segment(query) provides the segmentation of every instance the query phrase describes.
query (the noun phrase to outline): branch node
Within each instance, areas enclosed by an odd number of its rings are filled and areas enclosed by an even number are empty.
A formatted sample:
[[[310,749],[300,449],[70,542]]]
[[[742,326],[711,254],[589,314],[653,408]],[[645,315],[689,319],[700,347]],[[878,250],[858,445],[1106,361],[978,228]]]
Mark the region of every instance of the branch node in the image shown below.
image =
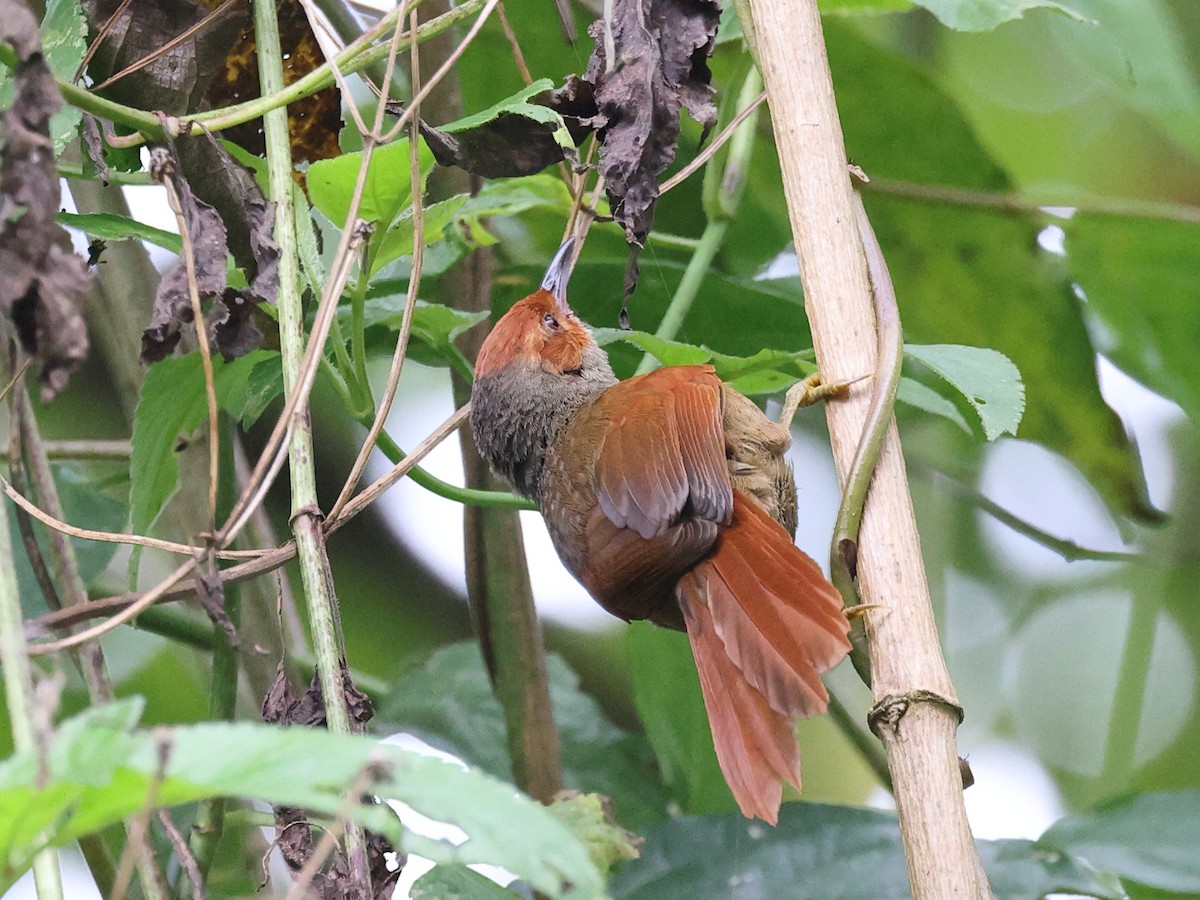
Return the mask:
[[[950,710],[956,717],[959,724],[963,721],[964,711],[959,704],[934,691],[917,689],[901,695],[887,695],[876,702],[868,713],[867,720],[871,731],[884,743],[899,738],[900,722],[909,711],[910,707],[916,704],[931,704]]]

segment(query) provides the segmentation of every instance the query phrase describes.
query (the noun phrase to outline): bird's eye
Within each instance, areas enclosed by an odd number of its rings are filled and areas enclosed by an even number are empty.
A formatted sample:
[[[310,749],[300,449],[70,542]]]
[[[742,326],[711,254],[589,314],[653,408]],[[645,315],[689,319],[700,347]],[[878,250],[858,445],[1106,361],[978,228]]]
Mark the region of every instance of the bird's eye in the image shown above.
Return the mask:
[[[562,330],[560,324],[552,313],[546,312],[543,317],[543,324],[546,329],[553,332],[558,332]]]

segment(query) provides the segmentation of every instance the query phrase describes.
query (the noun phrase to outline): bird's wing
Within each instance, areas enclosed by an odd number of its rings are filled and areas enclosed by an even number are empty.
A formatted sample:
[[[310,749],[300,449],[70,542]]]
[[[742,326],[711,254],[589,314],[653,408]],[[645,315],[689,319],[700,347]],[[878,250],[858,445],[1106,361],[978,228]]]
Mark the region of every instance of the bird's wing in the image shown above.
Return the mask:
[[[727,525],[733,513],[733,493],[726,460],[722,413],[722,385],[711,366],[680,366],[661,369],[614,385],[599,398],[592,413],[607,419],[595,471],[598,503],[606,516],[616,527],[633,529],[644,539],[658,537],[686,516]]]

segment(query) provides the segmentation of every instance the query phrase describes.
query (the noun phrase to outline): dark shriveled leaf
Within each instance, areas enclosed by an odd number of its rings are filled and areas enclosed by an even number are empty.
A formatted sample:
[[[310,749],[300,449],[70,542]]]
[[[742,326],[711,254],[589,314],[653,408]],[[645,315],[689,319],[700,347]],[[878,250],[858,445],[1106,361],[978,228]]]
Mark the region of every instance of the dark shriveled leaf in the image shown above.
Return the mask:
[[[42,399],[49,400],[65,387],[68,379],[86,356],[88,341],[81,310],[89,287],[84,261],[73,253],[69,236],[55,221],[61,197],[53,144],[49,134],[50,118],[62,103],[58,89],[43,56],[37,22],[22,2],[0,0],[0,40],[13,46],[19,59],[14,75],[13,102],[3,115],[3,148],[0,152],[0,314],[10,317],[24,348],[41,362]]]
[[[553,91],[550,79],[541,79],[518,93],[477,114],[437,128],[421,122],[421,132],[439,165],[460,167],[473,174],[488,178],[515,177],[534,174],[564,159],[574,167],[579,164],[574,145],[588,133],[595,112],[590,87],[573,76],[564,88]],[[573,115],[573,121],[566,120],[563,115]]]
[[[237,203],[239,231],[244,235],[243,254],[256,269],[249,289],[231,289],[227,283],[228,232],[225,219],[194,192],[188,179],[183,176],[174,146],[155,148],[151,153],[151,172],[158,181],[169,182],[178,198],[192,250],[196,287],[202,303],[208,303],[207,328],[213,348],[228,359],[238,358],[261,345],[263,336],[251,317],[259,301],[273,301],[277,290],[279,249],[273,240],[274,205],[266,201],[251,176],[214,141],[207,146],[227,161],[226,172],[241,172],[247,181]],[[182,256],[160,281],[150,324],[143,333],[142,362],[151,364],[168,356],[179,342],[183,326],[194,319],[186,262]]]
[[[614,0],[610,19],[595,21],[588,31],[597,41],[584,79],[593,84],[598,114],[596,124],[601,130],[600,168],[616,220],[624,227],[628,243],[641,247],[652,225],[654,205],[658,196],[658,177],[675,158],[682,106],[707,130],[714,124],[717,116],[707,61],[715,42],[722,5],[716,0]]]
[[[123,8],[121,0],[82,0],[93,39],[101,28],[108,27],[88,67],[88,74],[98,83],[150,57],[150,62],[115,81],[101,90],[105,97],[142,109],[158,110],[172,116],[197,111],[214,76],[225,65],[226,57],[244,24],[250,20],[248,4],[235,4],[208,21],[188,39],[177,43],[166,53],[160,52],[163,47],[209,16],[210,10],[193,0],[135,0]]]

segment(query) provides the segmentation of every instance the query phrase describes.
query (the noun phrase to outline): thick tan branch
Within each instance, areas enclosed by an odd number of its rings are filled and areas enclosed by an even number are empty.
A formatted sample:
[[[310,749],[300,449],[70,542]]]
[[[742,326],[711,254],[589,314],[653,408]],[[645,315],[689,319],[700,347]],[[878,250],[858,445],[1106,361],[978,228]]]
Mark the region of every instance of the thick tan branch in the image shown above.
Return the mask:
[[[913,892],[916,898],[990,897],[966,817],[955,743],[957,699],[941,655],[899,440],[893,422],[884,445],[864,513],[857,572],[864,601],[879,607],[865,612],[876,702],[888,697],[931,697],[937,702],[908,702],[899,721],[879,732],[888,752]],[[767,89],[789,211],[818,362],[824,378],[831,382],[850,380],[875,369],[876,330],[867,271],[856,221],[851,185],[816,0],[749,0],[757,53]],[[827,415],[837,469],[844,482],[865,420],[869,391],[855,389],[846,400],[828,404]]]

